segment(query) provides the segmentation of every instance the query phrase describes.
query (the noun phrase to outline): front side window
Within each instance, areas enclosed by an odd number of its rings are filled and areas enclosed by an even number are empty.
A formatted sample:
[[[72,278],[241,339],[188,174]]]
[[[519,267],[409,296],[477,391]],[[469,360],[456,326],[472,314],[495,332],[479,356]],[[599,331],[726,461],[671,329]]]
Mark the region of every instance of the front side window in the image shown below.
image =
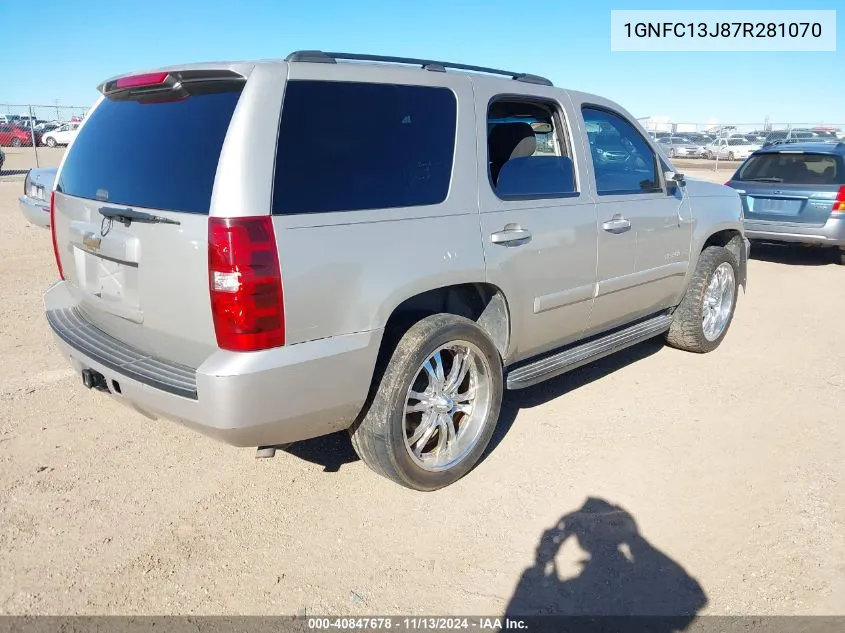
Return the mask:
[[[274,214],[296,214],[412,207],[442,203],[448,195],[452,173],[457,117],[457,99],[448,88],[374,83],[292,80],[286,86],[279,133],[272,205]]]
[[[657,163],[656,156],[648,144],[632,124],[619,115],[604,109],[589,107],[583,107],[582,112],[589,138],[598,195],[612,195],[646,193],[654,193],[661,190],[657,174]]]

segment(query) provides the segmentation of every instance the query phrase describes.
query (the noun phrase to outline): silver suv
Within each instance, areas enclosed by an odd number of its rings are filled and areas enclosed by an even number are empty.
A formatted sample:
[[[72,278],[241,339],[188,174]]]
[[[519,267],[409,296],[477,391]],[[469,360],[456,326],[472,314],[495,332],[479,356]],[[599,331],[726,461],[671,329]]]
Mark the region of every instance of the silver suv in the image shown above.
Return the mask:
[[[707,353],[721,344],[734,314],[738,286],[745,284],[747,252],[739,194],[727,187],[684,178],[628,112],[606,98],[560,89],[538,76],[425,60],[300,51],[281,61],[177,66],[108,80],[59,169],[51,202],[52,237],[61,280],[45,294],[46,317],[61,348],[88,387],[104,391],[149,417],[167,417],[237,446],[270,447],[348,429],[357,453],[374,471],[410,488],[434,491],[464,476],[481,459],[497,423],[504,389],[525,388],[648,338],[663,335],[672,346]]]

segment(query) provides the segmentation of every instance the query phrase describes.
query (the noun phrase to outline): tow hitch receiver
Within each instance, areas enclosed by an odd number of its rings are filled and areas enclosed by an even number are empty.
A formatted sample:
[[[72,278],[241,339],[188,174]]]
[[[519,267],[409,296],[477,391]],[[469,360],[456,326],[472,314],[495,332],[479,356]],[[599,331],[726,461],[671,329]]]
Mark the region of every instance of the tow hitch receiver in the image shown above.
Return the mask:
[[[96,389],[102,391],[108,391],[108,389],[105,377],[101,374],[91,369],[82,369],[82,380],[84,385],[89,389]]]

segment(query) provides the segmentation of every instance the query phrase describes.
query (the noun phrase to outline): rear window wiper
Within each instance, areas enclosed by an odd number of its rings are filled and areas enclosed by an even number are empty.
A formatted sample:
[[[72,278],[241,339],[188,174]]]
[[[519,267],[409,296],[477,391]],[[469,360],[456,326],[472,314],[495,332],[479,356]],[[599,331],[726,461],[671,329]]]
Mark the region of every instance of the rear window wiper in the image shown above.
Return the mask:
[[[749,178],[744,180],[748,181],[761,182],[765,182],[782,183],[784,179],[777,177],[760,177],[758,178]]]
[[[126,227],[130,226],[133,221],[142,223],[163,224],[170,224],[181,225],[179,221],[164,217],[130,209],[121,209],[106,207],[101,207],[98,212],[105,218],[122,222]]]

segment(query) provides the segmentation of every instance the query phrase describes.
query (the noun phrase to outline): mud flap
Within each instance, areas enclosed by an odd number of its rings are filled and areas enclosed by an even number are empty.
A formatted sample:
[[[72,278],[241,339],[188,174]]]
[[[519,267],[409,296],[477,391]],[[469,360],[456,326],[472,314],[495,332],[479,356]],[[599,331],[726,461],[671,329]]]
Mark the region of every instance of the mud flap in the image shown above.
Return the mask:
[[[739,278],[739,283],[743,289],[744,294],[747,288],[747,267],[750,254],[750,242],[747,238],[743,238],[740,247]]]

